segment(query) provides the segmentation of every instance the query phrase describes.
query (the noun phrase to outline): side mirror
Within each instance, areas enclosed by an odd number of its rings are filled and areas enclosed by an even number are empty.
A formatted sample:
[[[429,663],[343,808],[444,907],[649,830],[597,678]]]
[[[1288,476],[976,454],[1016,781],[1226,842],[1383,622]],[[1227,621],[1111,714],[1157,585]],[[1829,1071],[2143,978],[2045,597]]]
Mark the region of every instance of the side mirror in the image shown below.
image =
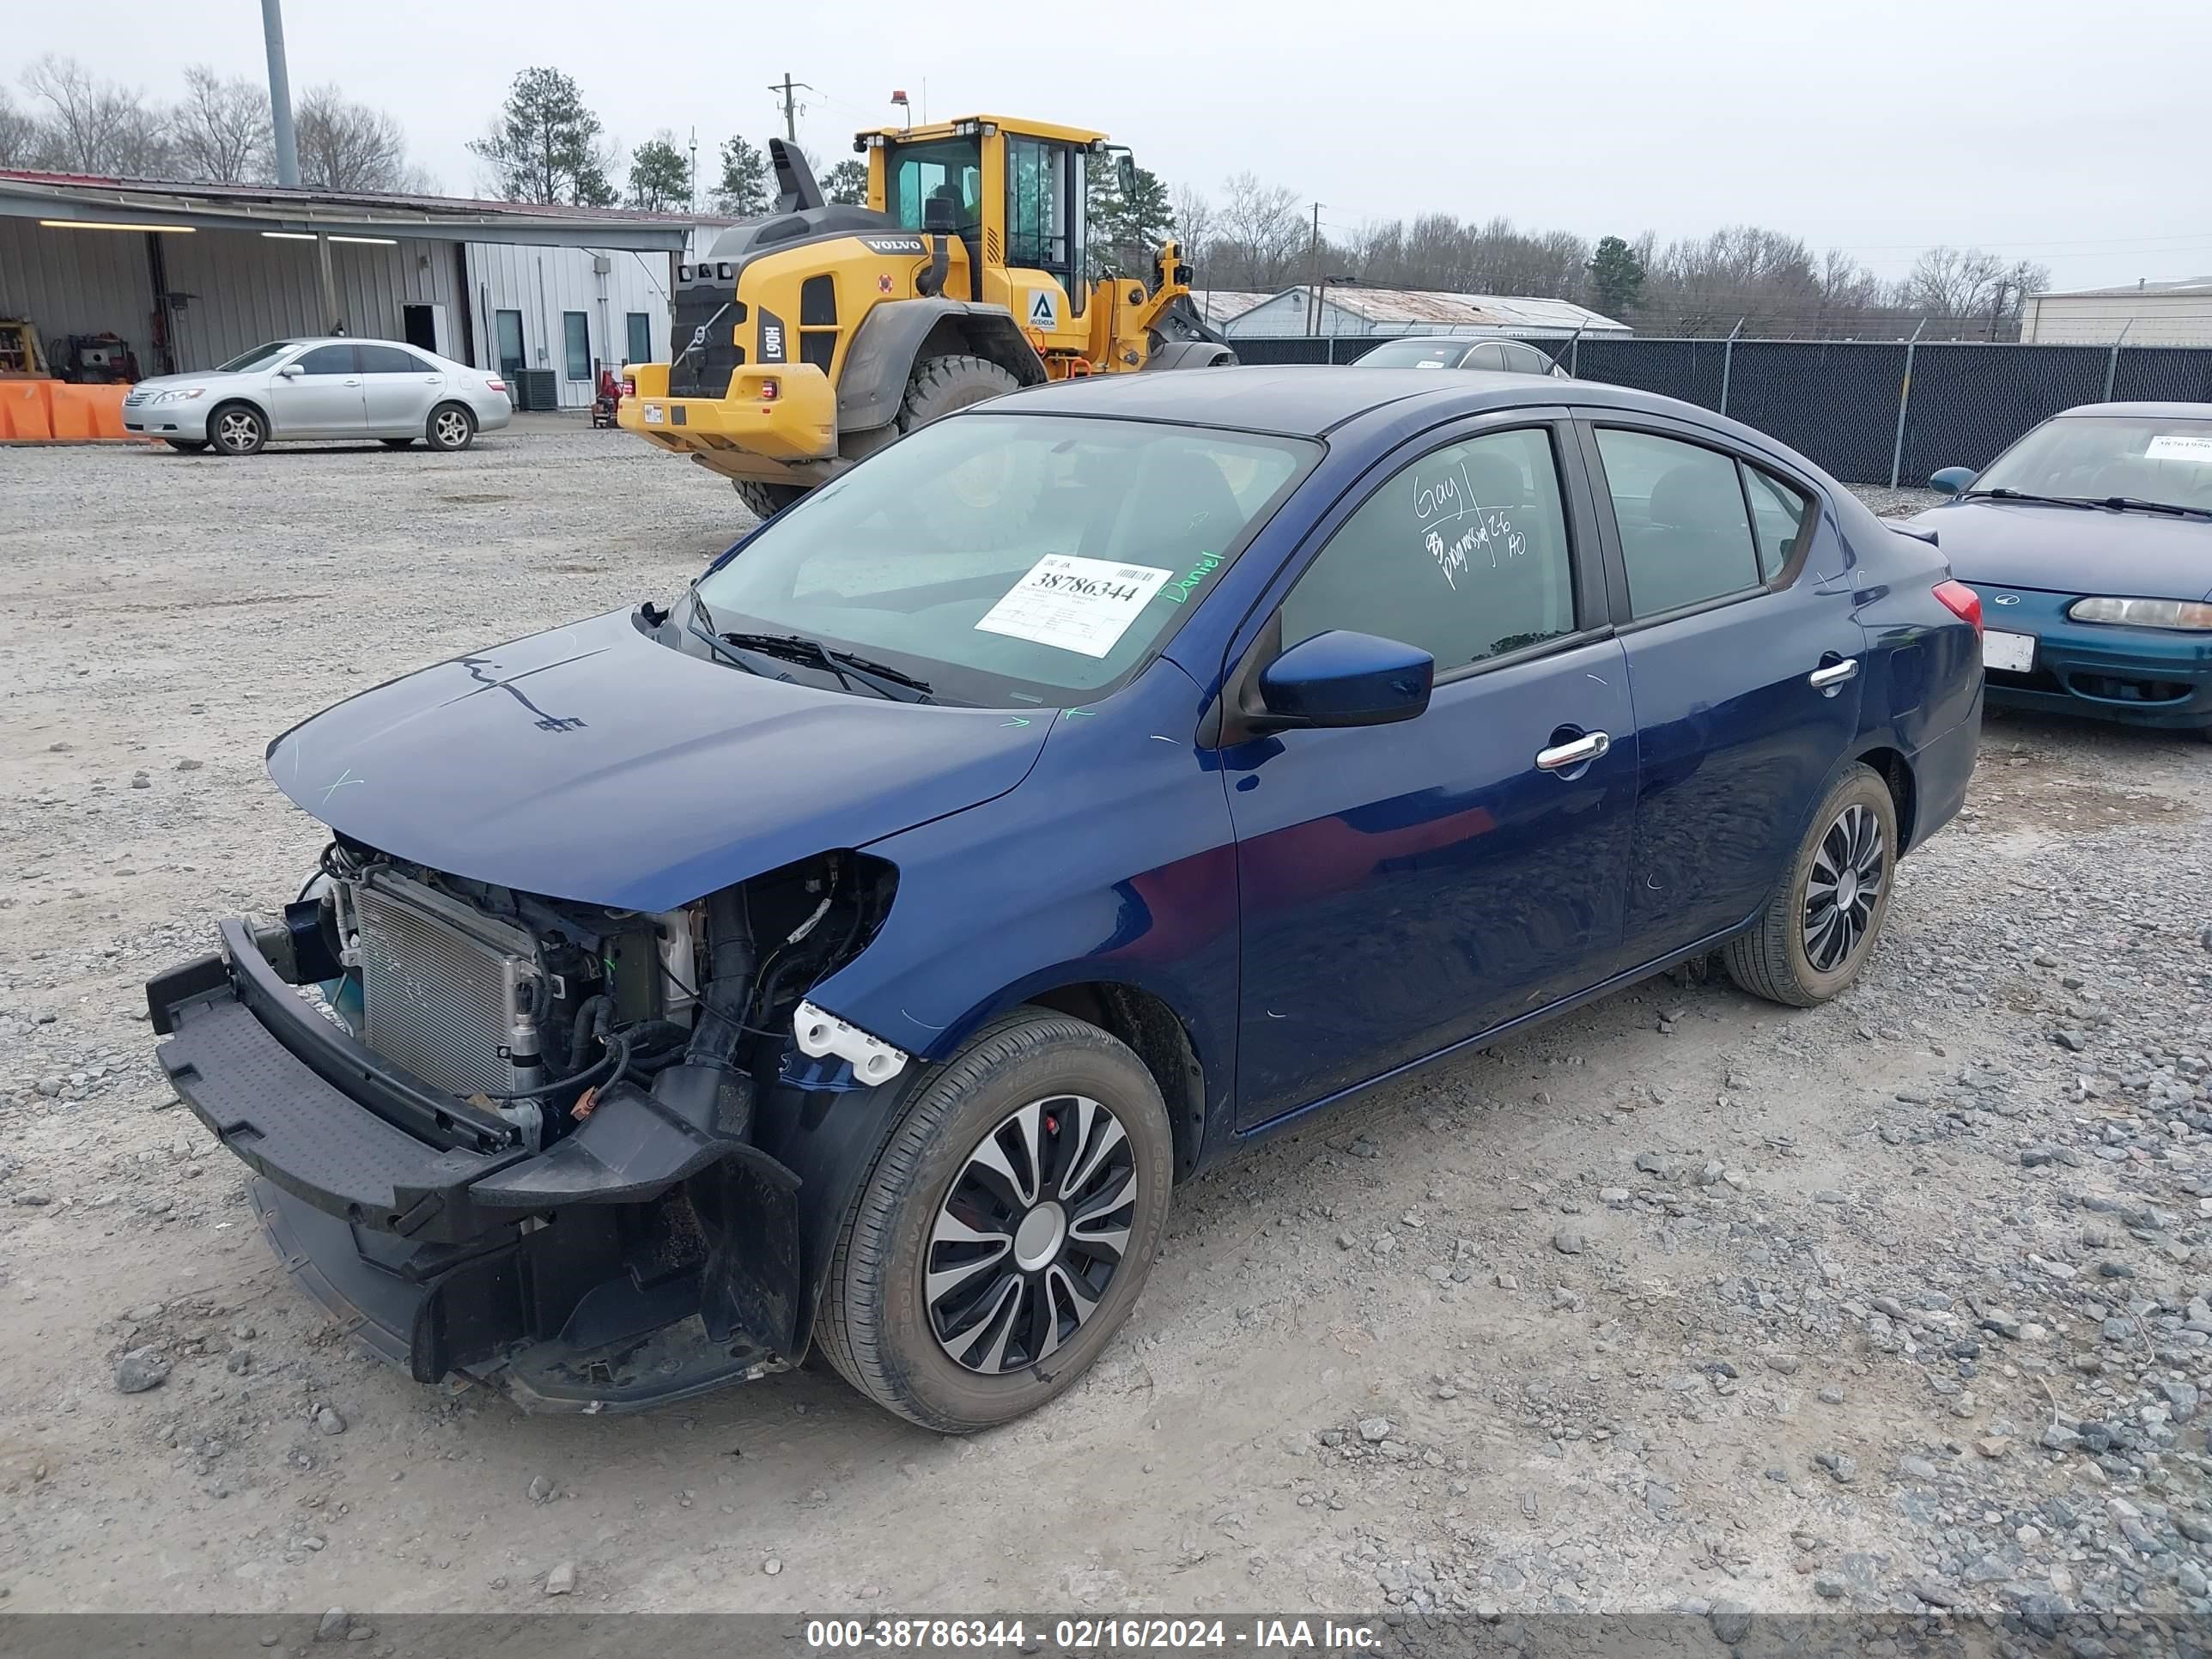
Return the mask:
[[[1125,200],[1133,197],[1137,190],[1136,167],[1132,155],[1125,151],[1116,155],[1116,173],[1119,192]]]
[[[933,194],[925,201],[923,210],[923,228],[926,232],[937,235],[949,235],[956,233],[957,222],[953,203],[946,198]]]
[[[305,369],[301,363],[295,362],[284,365],[278,372],[281,378],[295,378],[305,374]]]
[[[1381,725],[1413,719],[1427,708],[1433,685],[1435,663],[1430,654],[1409,645],[1348,630],[1333,630],[1308,639],[1284,652],[1259,677],[1259,696],[1265,712],[1254,724],[1262,727],[1316,728]]]
[[[1977,476],[1977,469],[1965,466],[1953,466],[1942,469],[1930,475],[1928,481],[1929,487],[1944,495],[1955,496],[1961,494],[1971,486]]]

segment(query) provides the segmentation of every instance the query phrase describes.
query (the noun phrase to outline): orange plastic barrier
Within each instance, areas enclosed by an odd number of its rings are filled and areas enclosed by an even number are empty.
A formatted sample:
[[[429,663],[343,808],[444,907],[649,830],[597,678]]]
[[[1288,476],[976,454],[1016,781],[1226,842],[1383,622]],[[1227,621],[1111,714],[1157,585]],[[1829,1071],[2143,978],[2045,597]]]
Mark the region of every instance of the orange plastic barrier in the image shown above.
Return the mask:
[[[123,425],[122,405],[131,388],[122,385],[79,385],[52,380],[0,380],[0,441],[48,440],[64,441],[145,441],[140,435],[128,433]]]
[[[32,441],[52,438],[49,389],[57,383],[46,380],[0,380],[0,440]]]

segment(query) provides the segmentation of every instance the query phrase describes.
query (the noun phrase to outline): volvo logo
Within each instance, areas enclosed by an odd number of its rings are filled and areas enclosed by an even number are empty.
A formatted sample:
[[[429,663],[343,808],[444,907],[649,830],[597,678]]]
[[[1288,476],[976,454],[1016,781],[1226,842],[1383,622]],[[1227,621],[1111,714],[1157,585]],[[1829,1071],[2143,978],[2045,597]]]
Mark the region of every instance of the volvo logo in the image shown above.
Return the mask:
[[[1993,603],[1999,605],[2015,605],[2021,603],[2020,596],[2014,594],[2004,594],[1994,597]]]

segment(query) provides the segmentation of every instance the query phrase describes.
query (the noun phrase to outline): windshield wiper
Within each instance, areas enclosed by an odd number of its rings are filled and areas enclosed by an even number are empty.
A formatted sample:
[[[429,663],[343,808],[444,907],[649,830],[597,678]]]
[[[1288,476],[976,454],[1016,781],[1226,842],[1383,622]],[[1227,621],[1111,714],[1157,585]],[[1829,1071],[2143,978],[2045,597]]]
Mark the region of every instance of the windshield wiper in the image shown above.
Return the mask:
[[[686,623],[686,631],[708,646],[716,657],[750,674],[758,675],[761,672],[733,653],[714,631],[711,614],[695,589],[691,594],[694,608]]]
[[[2117,510],[2129,510],[2160,513],[2181,516],[2193,515],[2212,517],[2212,509],[2180,504],[2125,496],[2094,498],[2094,505]]]
[[[793,661],[815,664],[848,685],[857,680],[890,701],[929,702],[932,686],[895,668],[828,647],[823,641],[804,635],[721,632],[717,637],[731,645]]]
[[[2096,504],[2083,498],[2061,496],[2021,491],[2002,487],[1995,489],[1972,490],[1964,493],[1962,499],[1990,499],[2055,505],[2085,509],[2090,508]]]

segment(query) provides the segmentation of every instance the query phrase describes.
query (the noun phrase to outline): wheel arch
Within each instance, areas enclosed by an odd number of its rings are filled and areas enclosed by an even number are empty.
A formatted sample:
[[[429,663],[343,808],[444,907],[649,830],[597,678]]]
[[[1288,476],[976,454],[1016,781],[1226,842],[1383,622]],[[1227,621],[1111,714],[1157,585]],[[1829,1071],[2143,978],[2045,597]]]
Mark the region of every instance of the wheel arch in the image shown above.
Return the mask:
[[[1867,765],[1881,776],[1889,791],[1897,816],[1900,856],[1914,846],[1918,785],[1910,760],[1901,750],[1885,743],[1865,747],[1854,757],[1856,763]]]
[[[871,430],[890,425],[896,417],[914,365],[924,357],[957,351],[982,358],[1009,372],[1021,386],[1042,384],[1047,378],[1043,362],[1005,307],[934,298],[890,301],[876,305],[860,322],[846,355],[836,392],[840,433]]]
[[[1019,1000],[1060,1012],[1103,1030],[1129,1048],[1151,1073],[1166,1106],[1174,1135],[1176,1173],[1180,1181],[1195,1170],[1204,1146],[1207,1118],[1206,1074],[1187,1024],[1164,996],[1124,980],[1075,980],[1026,994]],[[995,1012],[1006,1012],[1018,1004],[1007,1000]]]

